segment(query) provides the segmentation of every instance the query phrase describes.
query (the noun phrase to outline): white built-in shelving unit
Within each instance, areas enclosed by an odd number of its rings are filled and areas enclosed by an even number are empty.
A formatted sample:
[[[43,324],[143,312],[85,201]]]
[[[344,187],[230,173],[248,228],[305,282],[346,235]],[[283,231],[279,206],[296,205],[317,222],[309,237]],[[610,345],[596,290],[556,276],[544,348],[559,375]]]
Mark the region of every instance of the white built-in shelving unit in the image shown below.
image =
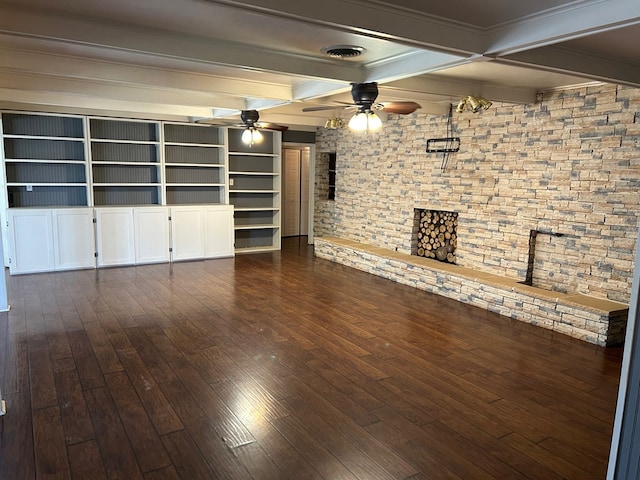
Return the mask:
[[[9,208],[26,207],[87,206],[89,202],[88,191],[87,150],[85,132],[85,118],[63,115],[56,116],[40,114],[32,115],[17,113],[4,113],[2,117],[4,178],[6,182],[6,203]]]
[[[3,236],[12,273],[21,273],[230,256],[235,252],[255,252],[280,249],[280,132],[264,131],[263,143],[248,146],[241,142],[242,129],[181,123],[60,114],[17,112],[1,112],[2,188],[0,200],[4,206]],[[68,249],[76,241],[82,248]],[[81,238],[73,238],[80,231]]]
[[[166,197],[166,204],[171,205],[198,204],[228,204],[228,197],[226,183],[226,154],[224,129],[202,125],[191,125],[164,123],[164,149]]]
[[[161,172],[159,123],[129,120],[116,120],[100,118],[89,118],[89,131],[92,179],[93,205],[98,206],[131,205],[161,205]]]
[[[242,129],[229,129],[228,135],[229,147],[229,200],[234,206],[234,223],[236,252],[254,252],[280,249],[281,193],[281,143],[279,133],[272,131],[264,131],[262,143],[247,145],[241,142]]]

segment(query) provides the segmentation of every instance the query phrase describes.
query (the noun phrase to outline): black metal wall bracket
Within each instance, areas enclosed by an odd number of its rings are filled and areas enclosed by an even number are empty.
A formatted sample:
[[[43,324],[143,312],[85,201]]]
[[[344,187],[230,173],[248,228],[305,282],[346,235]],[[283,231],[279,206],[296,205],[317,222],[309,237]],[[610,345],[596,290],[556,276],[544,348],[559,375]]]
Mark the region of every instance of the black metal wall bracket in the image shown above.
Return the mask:
[[[438,138],[428,139],[426,145],[426,152],[429,153],[443,153],[441,152],[452,153],[460,151],[460,137],[446,137],[444,138]]]

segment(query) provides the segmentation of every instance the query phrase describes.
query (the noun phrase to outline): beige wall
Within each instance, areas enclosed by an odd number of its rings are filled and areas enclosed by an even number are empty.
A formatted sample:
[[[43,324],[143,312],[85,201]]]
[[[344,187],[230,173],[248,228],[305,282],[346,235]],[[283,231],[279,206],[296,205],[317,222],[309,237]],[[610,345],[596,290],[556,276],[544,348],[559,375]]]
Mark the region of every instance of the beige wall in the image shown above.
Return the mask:
[[[326,233],[410,253],[414,208],[427,208],[459,212],[457,264],[514,278],[526,277],[529,229],[548,230],[565,234],[562,238],[538,235],[533,285],[566,292],[577,292],[629,302],[637,227],[640,214],[640,90],[606,85],[540,94],[535,104],[525,106],[495,105],[481,113],[454,113],[454,135],[461,138],[461,151],[450,155],[446,170],[441,170],[442,154],[425,154],[426,139],[446,136],[446,117],[416,113],[408,116],[390,116],[380,133],[364,135],[344,130],[320,130],[317,139],[315,235]],[[336,202],[326,201],[327,161],[323,152],[337,151]]]

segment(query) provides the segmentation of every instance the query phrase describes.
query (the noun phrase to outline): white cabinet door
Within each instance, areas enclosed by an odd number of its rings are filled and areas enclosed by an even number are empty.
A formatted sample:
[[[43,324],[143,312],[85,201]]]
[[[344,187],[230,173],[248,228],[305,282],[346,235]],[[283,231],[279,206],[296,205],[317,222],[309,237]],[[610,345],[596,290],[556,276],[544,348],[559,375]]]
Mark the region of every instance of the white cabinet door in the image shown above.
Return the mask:
[[[96,218],[97,249],[98,255],[97,259],[98,266],[130,265],[135,263],[134,223],[133,216],[133,208],[113,207],[115,208],[98,208],[95,210]]]
[[[205,207],[204,211],[205,219],[205,258],[229,257],[234,255],[233,205],[220,205],[216,206]]]
[[[135,260],[136,264],[170,262],[169,210],[165,207],[140,207],[133,209],[134,213],[134,218]]]
[[[93,219],[93,208],[72,208],[69,209],[52,210],[53,242],[55,269],[60,270],[87,268],[95,268],[95,253],[96,249]]]
[[[8,209],[10,258],[10,274],[51,271],[55,269],[53,242],[52,218],[50,209],[42,210],[30,210]]]
[[[172,261],[199,259],[204,257],[205,246],[204,235],[205,237],[203,207],[199,206],[183,206],[181,207],[171,207],[171,227]]]

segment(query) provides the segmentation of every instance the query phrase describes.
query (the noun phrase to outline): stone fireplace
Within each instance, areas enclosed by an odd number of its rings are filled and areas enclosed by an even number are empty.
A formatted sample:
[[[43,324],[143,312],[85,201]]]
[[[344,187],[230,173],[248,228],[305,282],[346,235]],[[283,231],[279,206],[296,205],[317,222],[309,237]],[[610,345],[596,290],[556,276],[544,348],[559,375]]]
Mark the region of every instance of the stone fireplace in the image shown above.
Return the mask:
[[[414,209],[414,239],[412,243],[412,253],[418,256],[435,259],[442,262],[455,264],[457,259],[455,255],[457,240],[458,212],[424,209]]]

